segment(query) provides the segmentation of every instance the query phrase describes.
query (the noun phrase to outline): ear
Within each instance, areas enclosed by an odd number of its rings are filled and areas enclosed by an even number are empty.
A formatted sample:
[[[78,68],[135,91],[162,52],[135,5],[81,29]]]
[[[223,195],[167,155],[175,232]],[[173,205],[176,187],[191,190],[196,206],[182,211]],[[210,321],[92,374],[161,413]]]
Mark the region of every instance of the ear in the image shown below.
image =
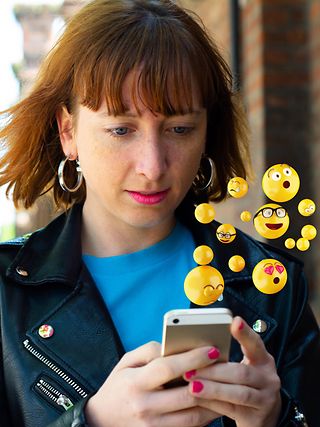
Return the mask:
[[[64,154],[72,160],[77,159],[77,148],[75,140],[73,122],[73,116],[68,110],[65,105],[60,107],[56,114],[56,118],[59,131],[60,140]]]

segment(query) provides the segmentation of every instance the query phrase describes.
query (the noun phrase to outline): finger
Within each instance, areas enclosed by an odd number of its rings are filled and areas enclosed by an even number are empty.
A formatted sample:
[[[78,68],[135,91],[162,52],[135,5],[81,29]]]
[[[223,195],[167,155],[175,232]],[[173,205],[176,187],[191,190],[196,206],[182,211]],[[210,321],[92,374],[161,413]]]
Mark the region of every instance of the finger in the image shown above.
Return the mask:
[[[137,384],[142,386],[146,389],[153,389],[159,387],[176,378],[182,377],[185,372],[190,370],[197,369],[207,366],[217,360],[220,354],[215,347],[201,347],[186,352],[154,359],[147,365],[136,371],[137,379],[136,377]]]
[[[162,414],[156,421],[158,421],[154,424],[158,427],[204,427],[217,418],[221,417],[221,415],[214,412],[207,408],[196,407],[186,410],[175,412]]]
[[[134,350],[127,352],[121,359],[114,370],[115,371],[129,367],[132,368],[144,366],[151,362],[153,360],[161,355],[161,346],[159,342],[152,341],[139,347]]]
[[[237,419],[236,418],[236,405],[226,402],[215,400],[213,400],[199,399],[199,406],[201,407],[212,411],[212,413],[217,413],[222,414],[219,416],[225,416],[233,420]]]
[[[180,411],[186,409],[192,408],[197,406],[197,401],[196,397],[192,396],[189,391],[187,385],[180,387],[165,390],[161,389],[148,394],[148,398],[145,404],[147,408],[152,408],[152,411],[154,414]]]
[[[197,397],[199,400],[202,399],[221,401],[240,406],[244,406],[252,408],[257,408],[261,407],[261,393],[257,389],[242,385],[230,384],[226,384],[205,380],[194,380],[189,385],[189,391],[192,395]]]
[[[241,317],[237,316],[233,320],[231,327],[231,333],[234,338],[238,341],[241,346],[242,351],[246,359],[252,364],[256,364],[258,365],[268,363],[270,359],[270,355],[267,351],[263,342],[259,335],[251,329],[248,325]]]
[[[219,363],[197,370],[188,381],[199,379],[209,380],[220,383],[244,385],[258,389],[264,388],[266,381],[264,371],[254,366],[243,364],[230,362],[228,363]]]

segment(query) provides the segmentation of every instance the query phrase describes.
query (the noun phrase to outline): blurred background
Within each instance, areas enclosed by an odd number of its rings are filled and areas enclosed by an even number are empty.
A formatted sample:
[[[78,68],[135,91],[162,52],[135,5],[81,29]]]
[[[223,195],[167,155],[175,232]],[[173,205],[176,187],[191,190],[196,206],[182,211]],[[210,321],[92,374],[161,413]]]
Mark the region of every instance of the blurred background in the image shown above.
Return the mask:
[[[267,201],[261,189],[261,179],[266,169],[276,163],[286,163],[295,168],[300,177],[301,185],[299,192],[292,201],[282,204],[287,208],[290,218],[290,228],[284,237],[268,242],[304,261],[307,278],[310,286],[310,303],[320,321],[320,241],[319,234],[311,243],[310,249],[304,252],[295,249],[289,250],[284,247],[284,240],[288,237],[299,239],[303,225],[311,224],[319,229],[320,196],[320,0],[178,0],[179,4],[197,13],[202,19],[230,66],[234,77],[234,90],[241,92],[251,131],[252,162],[255,173],[255,181],[250,183],[248,195],[242,199],[231,199],[216,206],[217,220],[231,223],[262,241],[251,223],[245,223],[240,220],[240,213],[246,209],[253,214]],[[87,0],[0,0],[0,111],[6,108],[30,91],[41,60],[63,29],[64,24]],[[11,202],[4,195],[5,189],[0,187],[0,241],[29,232],[44,226],[56,215],[50,197],[45,196],[32,208],[27,211],[21,209],[15,210]],[[303,198],[310,198],[316,203],[318,210],[310,217],[303,217],[298,213],[297,205]]]

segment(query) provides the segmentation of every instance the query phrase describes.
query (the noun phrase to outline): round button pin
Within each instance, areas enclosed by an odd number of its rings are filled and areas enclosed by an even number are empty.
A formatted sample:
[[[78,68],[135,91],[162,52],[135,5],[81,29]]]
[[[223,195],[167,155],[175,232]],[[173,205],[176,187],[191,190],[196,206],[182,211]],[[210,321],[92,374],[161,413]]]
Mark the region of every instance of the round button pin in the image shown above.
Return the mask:
[[[266,331],[268,327],[265,321],[259,319],[255,321],[252,327],[254,331],[258,333],[262,333]]]
[[[40,326],[38,330],[40,337],[45,338],[50,338],[54,333],[54,329],[51,325],[47,325],[45,324],[41,326]]]
[[[28,272],[21,267],[18,266],[16,269],[16,272],[21,276],[26,277],[28,276]]]

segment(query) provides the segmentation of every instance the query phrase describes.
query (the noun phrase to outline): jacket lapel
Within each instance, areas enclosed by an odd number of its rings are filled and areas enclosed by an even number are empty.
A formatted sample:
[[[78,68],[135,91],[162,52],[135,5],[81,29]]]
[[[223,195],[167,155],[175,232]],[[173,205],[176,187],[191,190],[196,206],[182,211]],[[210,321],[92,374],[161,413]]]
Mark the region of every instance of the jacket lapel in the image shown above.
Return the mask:
[[[97,390],[102,384],[124,353],[124,349],[108,312],[85,266],[81,272],[76,286],[69,295],[55,306],[27,332],[27,336],[40,352],[44,354],[53,361],[86,389],[89,393]],[[39,327],[44,324],[54,327],[54,334],[49,338],[43,338],[38,334]]]

